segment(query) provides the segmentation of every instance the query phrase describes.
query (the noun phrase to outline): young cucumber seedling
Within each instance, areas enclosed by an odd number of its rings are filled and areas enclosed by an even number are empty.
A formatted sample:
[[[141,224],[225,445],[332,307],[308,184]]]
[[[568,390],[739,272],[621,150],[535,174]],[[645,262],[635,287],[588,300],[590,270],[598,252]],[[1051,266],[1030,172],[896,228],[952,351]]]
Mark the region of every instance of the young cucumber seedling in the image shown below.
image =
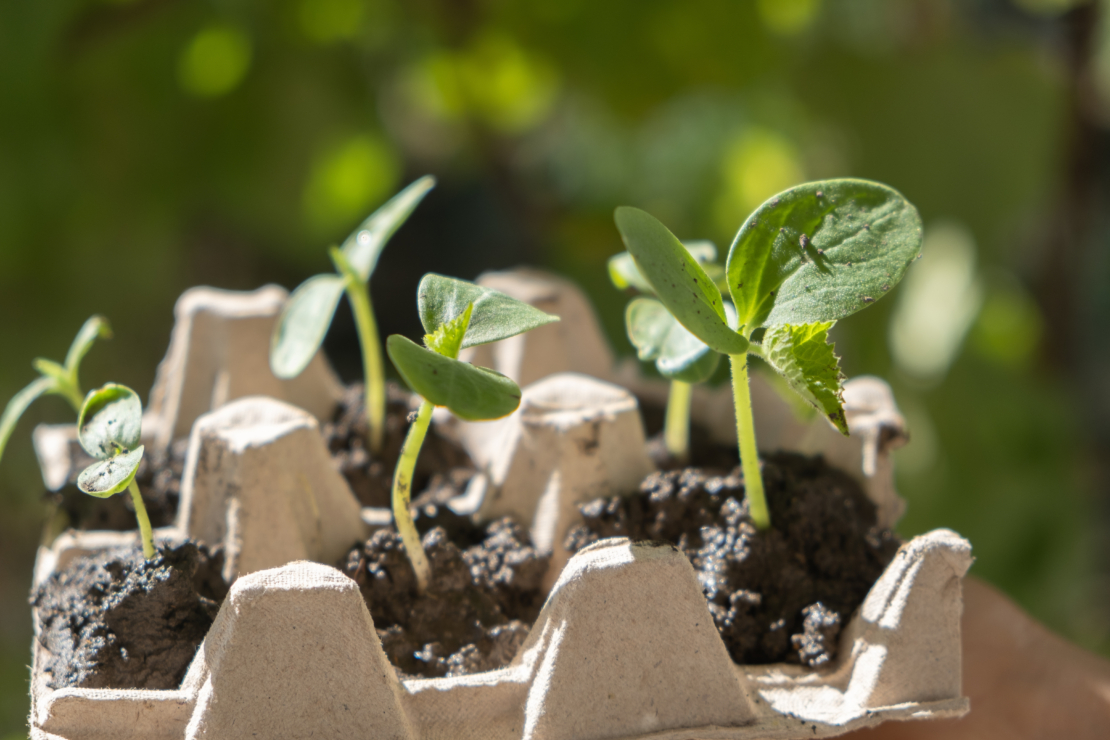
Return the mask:
[[[107,320],[100,316],[93,316],[86,321],[71,344],[63,365],[41,358],[33,360],[33,366],[41,375],[11,399],[0,418],[0,459],[19,419],[31,404],[42,395],[52,394],[61,396],[68,400],[75,413],[79,414],[83,403],[78,376],[80,363],[97,337],[111,338],[111,331]]]
[[[623,206],[615,211],[616,224],[638,268],[668,312],[709,348],[730,358],[740,457],[751,519],[761,530],[771,526],[757,455],[748,379],[747,354],[757,355],[774,368],[796,392],[826,416],[840,432],[847,434],[839,365],[827,335],[834,322],[869,305],[890,291],[921,252],[922,226],[917,210],[898,192],[881,184],[862,180],[842,179],[803,184],[765,201],[743,224],[730,248],[725,271],[731,306],[725,301],[719,288],[693,256],[663,224],[642,210]],[[762,343],[753,343],[753,332],[763,327]]]
[[[149,560],[155,556],[150,522],[137,485],[134,479],[145,449],[140,443],[142,415],[141,403],[136,393],[126,386],[110,383],[88,394],[81,409],[78,424],[78,439],[85,451],[97,460],[80,474],[77,481],[78,487],[84,493],[101,498],[106,498],[126,490],[130,493],[140,528],[144,557]]]
[[[611,281],[619,289],[636,291],[644,295],[633,299],[625,309],[626,332],[641,361],[654,360],[657,369],[670,383],[664,423],[664,442],[667,450],[677,461],[684,462],[689,459],[689,432],[692,385],[708,380],[718,368],[720,355],[683,327],[654,296],[654,289],[640,272],[630,252],[623,252],[610,258],[608,265]],[[692,257],[720,287],[724,285],[725,269],[716,263],[717,249],[711,242],[699,241],[682,244]]]
[[[476,421],[496,419],[512,413],[520,404],[521,390],[514,381],[490,369],[471,365],[457,359],[461,349],[505,339],[559,319],[502,293],[464,281],[427,273],[418,286],[418,310],[425,333],[423,347],[400,335],[391,335],[387,341],[387,353],[405,381],[423,400],[405,439],[395,471],[392,495],[394,521],[416,575],[419,590],[423,593],[429,580],[430,570],[409,508],[414,467],[436,406],[444,406],[462,419]]]
[[[345,291],[352,307],[362,353],[365,377],[364,388],[370,451],[378,454],[383,447],[386,400],[384,367],[377,326],[371,304],[368,283],[384,245],[436,183],[433,177],[425,176],[415,181],[367,218],[345,241],[340,248],[332,247],[329,253],[338,273],[317,275],[305,281],[291,294],[275,326],[271,344],[270,365],[275,376],[285,379],[296,377],[305,369],[319,348],[330,325],[341,296]]]

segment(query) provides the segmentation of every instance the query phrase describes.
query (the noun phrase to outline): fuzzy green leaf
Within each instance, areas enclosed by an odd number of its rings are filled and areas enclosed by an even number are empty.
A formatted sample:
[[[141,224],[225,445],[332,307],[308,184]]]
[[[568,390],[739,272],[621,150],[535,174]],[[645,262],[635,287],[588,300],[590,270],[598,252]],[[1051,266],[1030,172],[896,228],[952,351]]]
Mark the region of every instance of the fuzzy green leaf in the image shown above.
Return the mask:
[[[39,377],[11,398],[0,418],[0,458],[2,458],[5,447],[19,419],[29,406],[38,398],[44,394],[52,391],[56,386],[56,381],[49,377]]]
[[[271,369],[276,377],[287,379],[298,376],[305,369],[320,347],[329,327],[345,287],[345,279],[337,275],[326,274],[313,277],[301,284],[289,297],[275,325],[271,340],[270,361]]]
[[[76,386],[79,365],[97,338],[111,339],[112,335],[110,326],[106,318],[95,314],[85,322],[72,342],[65,359],[64,365],[70,376],[72,381]]]
[[[842,374],[832,345],[828,343],[828,331],[835,321],[798,325],[776,325],[767,329],[762,344],[764,358],[787,382],[798,394],[823,414],[845,435],[849,434],[843,407]]]
[[[435,177],[425,175],[412,183],[369,216],[344,242],[341,248],[346,258],[363,282],[367,281],[374,270],[382,249],[396,230],[404,223],[424,197],[436,184]]]
[[[436,406],[445,406],[462,419],[477,421],[500,418],[514,412],[520,403],[521,392],[516,383],[499,373],[450,358],[420,346],[400,335],[391,335],[387,341],[387,351],[395,366],[411,389]]]
[[[731,247],[727,264],[728,285],[741,322],[749,332],[760,326],[837,320],[855,312],[884,296],[902,278],[909,264],[921,254],[922,226],[917,210],[898,192],[882,184],[863,180],[842,179],[808,183],[791,189],[769,199],[746,220]]]
[[[455,319],[465,311],[468,304],[473,304],[470,322],[462,343],[461,348],[484,344],[511,337],[559,319],[532,306],[494,290],[465,281],[428,272],[422,279],[418,287],[418,307],[420,318],[426,333],[432,334],[441,326]]]
[[[625,244],[642,274],[655,289],[655,294],[677,320],[688,330],[711,348],[723,354],[741,354],[747,350],[748,341],[728,326],[721,292],[681,242],[659,221],[645,212],[631,207],[619,207],[615,213],[615,220]]]
[[[464,312],[454,319],[442,325],[434,332],[424,336],[425,345],[430,349],[442,355],[453,359],[457,359],[464,337],[469,326],[474,304],[468,304]]]
[[[33,368],[42,375],[54,379],[60,386],[71,383],[70,374],[66,368],[53,361],[43,358],[37,358],[32,361]]]
[[[655,360],[656,367],[664,377],[689,383],[703,382],[711,376],[719,363],[720,355],[698,339],[674,319],[659,300],[643,297],[638,297],[630,302],[625,313],[627,332],[641,360]]]
[[[78,438],[81,445],[92,457],[103,460],[113,457],[124,451],[133,450],[139,446],[141,434],[142,410],[141,403],[136,393],[126,386],[110,383],[88,394],[78,419]]]
[[[639,271],[631,254],[626,251],[613,256],[609,259],[608,264],[609,275],[614,286],[621,290],[632,289],[647,295],[654,295],[654,289]],[[691,241],[682,243],[694,258],[698,262],[709,272],[711,263],[717,258],[717,251],[715,245],[709,241]],[[723,274],[723,269],[716,265],[712,265],[718,272]]]
[[[144,453],[144,447],[140,446],[133,450],[123,452],[107,459],[97,461],[82,471],[78,478],[77,485],[82,492],[96,497],[107,498],[126,489],[134,478]]]

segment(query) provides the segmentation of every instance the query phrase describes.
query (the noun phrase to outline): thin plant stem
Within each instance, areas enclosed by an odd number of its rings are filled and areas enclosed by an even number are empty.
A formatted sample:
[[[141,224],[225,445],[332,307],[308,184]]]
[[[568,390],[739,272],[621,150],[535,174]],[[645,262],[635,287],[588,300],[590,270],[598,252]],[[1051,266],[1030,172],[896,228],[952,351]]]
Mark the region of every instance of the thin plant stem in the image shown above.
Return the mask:
[[[690,410],[692,391],[692,384],[681,381],[671,380],[666,411],[664,431],[664,440],[667,451],[675,458],[680,461],[686,461],[689,457]]]
[[[745,493],[749,503],[749,512],[753,522],[759,530],[767,530],[771,525],[770,516],[766,502],[758,457],[750,393],[746,354],[730,355],[739,450],[745,486]]]
[[[395,472],[392,495],[392,502],[394,521],[416,575],[418,590],[422,593],[426,589],[430,574],[430,568],[424,553],[420,537],[417,531],[409,508],[410,502],[414,468],[431,420],[434,405],[426,400],[421,404],[415,421],[411,424],[402,448]]]
[[[79,416],[84,402],[84,400],[79,388],[75,383],[71,384],[63,384],[59,390],[71,405]]]
[[[134,506],[137,520],[139,525],[143,548],[144,557],[148,560],[152,559],[155,555],[155,549],[153,543],[151,524],[144,504],[142,500],[141,493],[136,483],[133,478],[128,487]]]
[[[380,339],[371,306],[368,285],[360,280],[348,279],[347,292],[353,308],[363,358],[365,378],[365,402],[369,434],[370,453],[378,454],[383,450],[386,402],[384,370]]]

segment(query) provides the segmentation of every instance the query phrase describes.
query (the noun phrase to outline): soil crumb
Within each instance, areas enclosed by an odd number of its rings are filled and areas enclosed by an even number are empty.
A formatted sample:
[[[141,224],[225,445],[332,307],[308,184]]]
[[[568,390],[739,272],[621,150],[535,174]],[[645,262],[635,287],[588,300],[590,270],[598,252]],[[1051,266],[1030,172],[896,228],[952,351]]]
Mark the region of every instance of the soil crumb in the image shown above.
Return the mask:
[[[219,574],[222,566],[222,552],[213,553],[191,542],[173,548],[161,549],[147,562],[139,549],[120,548],[77,559],[48,578],[31,597],[39,627],[38,640],[48,656],[45,671],[50,674],[50,687],[166,689],[178,688],[228,589]]]
[[[821,456],[809,457],[793,453],[778,453],[762,458],[763,479],[773,526],[769,531],[758,531],[750,519],[741,469],[725,474],[694,468],[654,473],[644,480],[637,495],[596,499],[579,506],[586,522],[570,530],[565,544],[572,553],[602,538],[617,536],[673,543],[691,560],[708,601],[711,614],[735,663],[749,664],[789,662],[821,667],[835,659],[839,633],[901,544],[893,532],[876,527],[875,507],[851,476],[828,465]]]
[[[369,453],[363,387],[360,383],[348,386],[331,422],[324,424],[321,430],[335,463],[346,479],[363,506],[390,507],[392,478],[409,425],[409,415],[414,410],[410,403],[412,393],[390,382],[387,386],[387,405],[384,449],[379,457]],[[435,471],[463,468],[472,470],[474,466],[467,452],[455,442],[438,434],[434,423],[428,431],[414,471],[413,490],[420,491],[427,487]]]
[[[462,549],[449,539],[445,526],[434,526],[423,537],[423,546],[433,572],[425,594],[417,594],[415,575],[399,537],[392,529],[377,531],[368,542],[352,550],[342,570],[359,584],[386,653],[402,678],[455,676],[496,669],[508,664],[521,646],[544,601],[539,585],[549,560],[536,552],[523,528],[507,518],[494,522],[464,536],[460,540],[479,539],[478,543]],[[460,534],[458,521],[446,522]],[[424,516],[426,525],[436,518]]]

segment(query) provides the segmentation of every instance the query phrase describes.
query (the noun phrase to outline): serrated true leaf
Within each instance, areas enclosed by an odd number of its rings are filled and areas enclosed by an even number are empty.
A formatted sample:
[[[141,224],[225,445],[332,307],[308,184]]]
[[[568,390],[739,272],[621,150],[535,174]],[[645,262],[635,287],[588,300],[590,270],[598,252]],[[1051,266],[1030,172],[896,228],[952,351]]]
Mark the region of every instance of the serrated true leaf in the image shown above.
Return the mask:
[[[626,251],[613,256],[608,260],[608,269],[611,281],[618,289],[625,290],[630,288],[647,295],[654,295],[654,289],[638,269],[631,254]],[[713,279],[712,271],[723,275],[723,268],[713,263],[717,256],[716,246],[711,241],[691,241],[682,243],[694,259],[703,266]]]
[[[394,232],[404,223],[424,197],[437,184],[433,176],[424,176],[413,182],[363,221],[357,229],[348,236],[341,248],[345,256],[362,281],[366,282],[375,269],[380,253]]]
[[[344,277],[328,274],[313,277],[305,281],[289,296],[277,321],[271,338],[270,359],[271,370],[276,377],[288,379],[298,376],[315,356],[327,332],[345,287]]]
[[[836,320],[860,310],[889,292],[901,279],[910,263],[920,255],[922,228],[919,213],[900,193],[882,184],[863,180],[842,179],[808,183],[775,195],[756,210],[742,226],[730,250],[727,265],[728,285],[741,322],[750,331],[760,326]]]
[[[426,346],[439,354],[453,359],[457,358],[470,321],[474,304],[468,304],[463,313],[454,319],[440,326],[435,332],[425,335],[424,340]]]
[[[787,381],[791,388],[817,409],[845,435],[849,434],[843,407],[842,382],[844,378],[832,345],[828,343],[828,331],[835,321],[798,325],[777,325],[767,328],[762,345],[764,359]]]
[[[422,279],[418,287],[418,307],[420,318],[426,333],[432,334],[442,325],[456,318],[464,312],[468,304],[473,304],[469,326],[462,342],[462,348],[484,344],[511,337],[559,319],[525,303],[494,290],[469,282],[428,272]]]
[[[78,438],[81,445],[89,455],[102,461],[125,451],[132,450],[139,446],[141,435],[142,409],[140,400],[136,393],[128,387],[117,384],[108,384],[87,394],[78,419]]]
[[[520,405],[521,391],[515,382],[499,373],[446,357],[416,344],[401,335],[391,335],[387,341],[387,352],[395,366],[411,389],[436,406],[444,406],[463,419],[477,421],[500,418],[513,412]]]
[[[77,485],[82,492],[96,497],[107,498],[128,488],[136,473],[144,452],[144,447],[140,446],[133,450],[124,452],[104,460],[100,460],[87,467],[78,477]]]
[[[625,315],[627,332],[641,360],[655,360],[656,367],[665,378],[691,383],[702,382],[712,375],[719,362],[720,355],[702,342],[679,324],[658,300],[639,296],[628,304]]]
[[[71,376],[75,383],[80,363],[97,338],[112,338],[112,333],[107,319],[98,315],[94,315],[85,322],[72,342],[65,359],[64,366]]]
[[[747,350],[748,341],[728,326],[721,292],[683,245],[662,223],[645,212],[631,207],[619,207],[615,213],[615,220],[624,242],[634,259],[639,270],[653,287],[656,295],[674,317],[688,330],[711,348],[723,354],[741,354]]]

